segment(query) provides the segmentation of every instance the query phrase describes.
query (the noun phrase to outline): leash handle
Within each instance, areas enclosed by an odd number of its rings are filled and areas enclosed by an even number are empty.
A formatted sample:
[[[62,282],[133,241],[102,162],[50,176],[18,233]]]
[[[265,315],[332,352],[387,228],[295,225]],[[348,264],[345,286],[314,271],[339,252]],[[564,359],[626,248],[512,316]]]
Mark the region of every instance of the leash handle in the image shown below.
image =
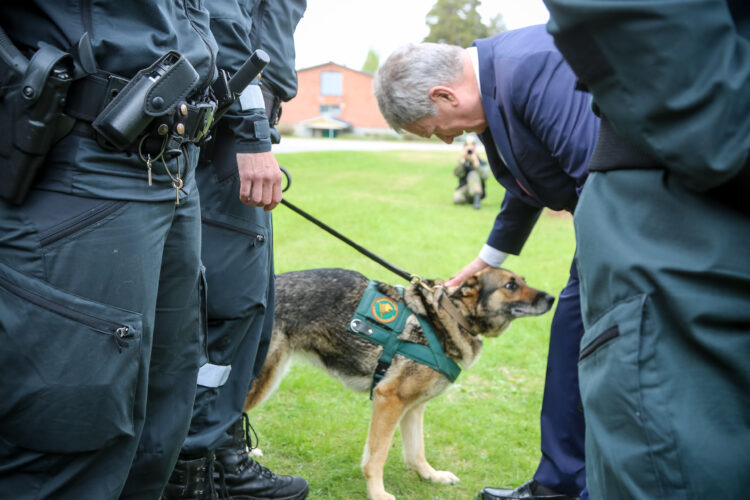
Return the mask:
[[[286,186],[282,188],[282,193],[288,190],[291,186],[291,178],[290,174],[286,168],[280,165],[279,166],[279,167],[282,173],[286,179]]]
[[[352,247],[361,253],[407,281],[411,282],[416,279],[420,279],[417,275],[413,275],[398,267],[388,262],[345,236],[313,216],[283,198],[282,197],[281,203],[290,209],[316,225]],[[282,192],[288,190],[291,185],[291,176],[285,167],[279,166],[287,180],[287,184],[282,190]]]

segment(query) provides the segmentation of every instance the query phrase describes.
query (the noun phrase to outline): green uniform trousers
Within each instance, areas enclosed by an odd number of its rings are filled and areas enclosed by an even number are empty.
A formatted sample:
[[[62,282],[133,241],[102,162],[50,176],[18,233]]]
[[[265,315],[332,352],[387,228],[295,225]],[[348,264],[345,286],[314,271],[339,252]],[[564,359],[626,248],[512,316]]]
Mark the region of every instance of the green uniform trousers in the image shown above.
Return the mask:
[[[584,327],[579,364],[580,387],[586,415],[586,459],[587,481],[592,499],[746,499],[750,486],[750,260],[750,218],[725,206],[721,201],[685,188],[674,175],[662,170],[623,170],[590,174],[575,214]]]
[[[275,300],[271,214],[260,207],[247,206],[239,200],[240,179],[238,173],[235,151],[228,134],[217,138],[216,149],[220,150],[211,161],[201,161],[196,173],[196,181],[200,189],[202,220],[202,260],[206,268],[206,280],[208,288],[207,309],[208,326],[207,331],[208,362],[201,367],[190,429],[182,451],[186,454],[197,456],[205,455],[230,441],[229,430],[242,414],[245,399],[254,378],[260,373],[270,344]]]
[[[17,499],[102,500],[121,498],[158,499],[172,469],[188,429],[201,354],[205,352],[201,311],[204,299],[200,255],[200,208],[196,190],[176,205],[173,197],[165,201],[140,201],[92,198],[36,189],[20,208],[0,201],[0,457],[0,497]],[[155,180],[152,193],[171,190],[168,180]],[[101,170],[131,168],[113,163],[101,163]],[[146,186],[145,172],[134,172]]]
[[[477,170],[471,170],[466,176],[466,183],[454,189],[453,198],[453,204],[468,204],[473,203],[475,195],[483,195],[483,189],[482,180]]]

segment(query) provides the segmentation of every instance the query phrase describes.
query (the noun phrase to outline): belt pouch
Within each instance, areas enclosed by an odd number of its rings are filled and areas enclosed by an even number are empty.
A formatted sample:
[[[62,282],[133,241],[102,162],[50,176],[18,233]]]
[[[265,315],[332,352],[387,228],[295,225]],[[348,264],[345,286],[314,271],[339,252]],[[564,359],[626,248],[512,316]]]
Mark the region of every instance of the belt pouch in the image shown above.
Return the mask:
[[[173,112],[175,105],[193,92],[198,85],[199,75],[187,59],[177,51],[169,51],[150,66],[138,72],[134,78],[125,86],[95,119],[92,126],[106,141],[119,150],[124,150],[142,134],[155,117]]]

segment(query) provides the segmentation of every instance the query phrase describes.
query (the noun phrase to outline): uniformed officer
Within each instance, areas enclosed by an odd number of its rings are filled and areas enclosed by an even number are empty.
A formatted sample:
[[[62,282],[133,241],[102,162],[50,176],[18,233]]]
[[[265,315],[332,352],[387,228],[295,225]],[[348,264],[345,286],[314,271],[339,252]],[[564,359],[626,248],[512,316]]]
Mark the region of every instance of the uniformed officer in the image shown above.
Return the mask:
[[[3,382],[0,391],[0,496],[16,499],[37,498],[72,499],[158,498],[174,464],[189,425],[202,344],[202,297],[204,289],[200,261],[200,209],[194,174],[198,156],[198,128],[185,126],[211,106],[206,91],[214,78],[217,47],[209,29],[209,16],[198,1],[151,2],[146,0],[85,2],[29,0],[0,3],[0,24],[23,55],[44,54],[31,60],[23,82],[23,104],[13,101],[12,70],[3,63],[0,103],[4,146],[22,144],[44,132],[38,115],[29,136],[17,132],[44,98],[36,92],[51,78],[74,79],[66,96],[55,98],[69,117],[77,118],[73,129],[51,148],[29,193],[5,193],[24,199],[21,205],[0,199],[0,368]],[[0,174],[5,184],[17,165],[7,160],[10,146],[0,154]],[[120,131],[136,141],[117,144]],[[103,128],[95,129],[91,122],[103,116]],[[136,73],[159,60],[159,64],[140,76]],[[14,122],[7,109],[20,110]],[[158,133],[154,116],[163,121]],[[106,104],[116,103],[102,116]]]
[[[475,209],[481,209],[481,201],[485,196],[485,181],[489,175],[489,168],[484,161],[479,159],[473,140],[467,140],[458,163],[454,168],[453,174],[459,178],[459,184],[454,191],[453,198],[454,204],[464,204],[471,203]]]
[[[201,367],[192,422],[178,463],[165,493],[165,498],[208,498],[225,483],[230,497],[297,500],[307,496],[308,483],[300,477],[276,475],[248,456],[243,404],[252,381],[259,373],[266,356],[270,340],[274,306],[274,284],[271,211],[281,200],[281,172],[271,152],[272,125],[277,121],[281,102],[295,97],[297,87],[293,33],[306,8],[306,0],[269,1],[265,0],[223,0],[210,2],[211,28],[220,46],[217,65],[231,73],[241,65],[253,48],[261,48],[269,54],[270,62],[263,72],[261,86],[251,85],[214,131],[215,143],[205,148],[196,175],[200,190],[203,226],[202,253],[208,284],[208,362]],[[215,459],[222,466],[224,479],[212,487],[212,463]]]
[[[750,10],[746,2],[723,0],[625,2],[546,0],[552,16],[548,27],[561,51],[592,95],[602,117],[600,139],[590,165],[592,171],[575,215],[581,276],[582,311],[586,332],[581,344],[579,371],[587,423],[586,446],[588,483],[593,498],[745,498],[750,487],[750,397],[750,257],[750,166]]]
[[[477,41],[471,49],[432,44],[411,45],[397,50],[378,71],[374,87],[381,111],[390,125],[426,137],[434,135],[448,143],[465,132],[479,133],[495,178],[507,189],[502,205],[486,243],[476,258],[444,285],[453,286],[460,284],[468,276],[488,266],[500,266],[508,254],[519,254],[544,207],[573,212],[587,174],[586,166],[596,140],[598,121],[590,110],[588,94],[574,90],[575,76],[563,60],[543,26],[533,26]],[[477,495],[483,500],[548,498],[559,500],[581,497],[586,498],[584,456],[584,420],[580,405],[576,367],[579,341],[584,332],[581,321],[576,265],[573,261],[568,282],[560,296],[551,327],[549,354],[541,418],[542,458],[533,479],[515,489],[486,488]]]

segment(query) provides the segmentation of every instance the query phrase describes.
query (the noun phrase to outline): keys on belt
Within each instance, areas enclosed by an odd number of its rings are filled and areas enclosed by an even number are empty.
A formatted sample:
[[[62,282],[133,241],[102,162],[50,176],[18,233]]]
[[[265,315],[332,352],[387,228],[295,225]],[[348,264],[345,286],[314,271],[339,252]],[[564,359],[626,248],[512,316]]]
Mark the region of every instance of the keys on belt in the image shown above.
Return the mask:
[[[197,143],[208,139],[216,108],[216,101],[207,93],[192,95],[179,102],[164,114],[156,117],[132,142],[122,147],[116,147],[105,137],[94,129],[91,125],[116,96],[126,87],[129,81],[112,74],[98,73],[84,78],[75,82],[69,93],[65,110],[66,114],[79,120],[73,132],[96,139],[103,148],[111,150],[122,150],[138,154],[146,167],[148,184],[152,186],[152,166],[160,161],[171,180],[176,192],[176,203],[179,204],[179,191],[182,185],[180,161],[176,173],[172,173],[168,168],[166,162],[182,154],[182,145],[190,143]]]

